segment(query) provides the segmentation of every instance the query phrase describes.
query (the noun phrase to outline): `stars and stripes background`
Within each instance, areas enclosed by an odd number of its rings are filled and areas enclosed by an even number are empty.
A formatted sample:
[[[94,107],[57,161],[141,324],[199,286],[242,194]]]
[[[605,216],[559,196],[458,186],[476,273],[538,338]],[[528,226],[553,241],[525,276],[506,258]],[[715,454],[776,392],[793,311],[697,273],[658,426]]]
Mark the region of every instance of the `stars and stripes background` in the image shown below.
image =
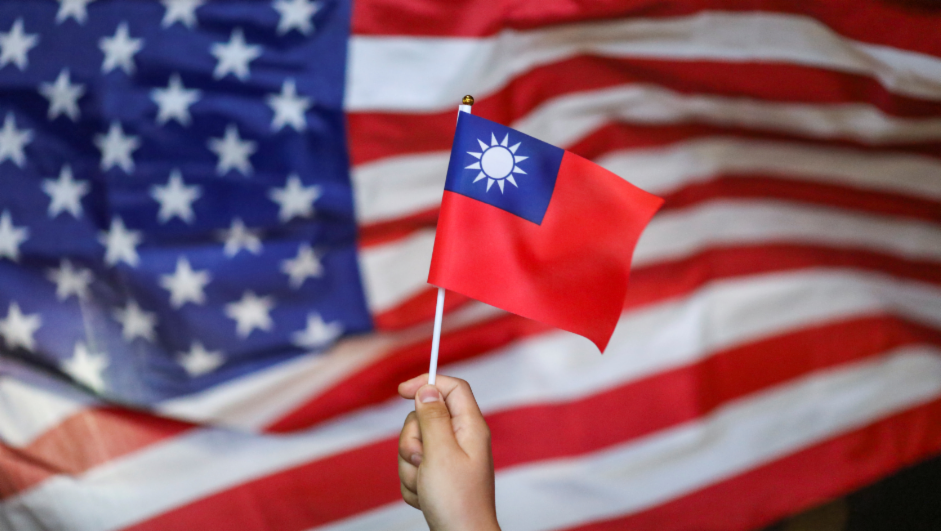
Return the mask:
[[[0,8],[0,517],[8,529],[422,529],[423,518],[398,500],[394,440],[410,404],[395,397],[396,384],[426,369],[435,296],[425,281],[457,104],[466,92],[478,97],[474,112],[585,156],[667,200],[638,245],[625,313],[604,357],[588,341],[449,294],[440,370],[470,380],[493,432],[499,514],[505,529],[749,530],[868,483],[941,451],[941,103],[941,11],[928,5],[870,0],[807,5],[781,1],[480,2],[415,0],[229,1],[6,0]]]

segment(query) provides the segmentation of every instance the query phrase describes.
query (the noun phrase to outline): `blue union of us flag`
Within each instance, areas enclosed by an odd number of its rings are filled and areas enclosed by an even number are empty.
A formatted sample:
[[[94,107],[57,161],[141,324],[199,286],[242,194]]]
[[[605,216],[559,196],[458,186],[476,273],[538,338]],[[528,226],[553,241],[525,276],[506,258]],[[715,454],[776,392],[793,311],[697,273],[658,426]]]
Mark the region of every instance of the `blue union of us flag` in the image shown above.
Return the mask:
[[[400,501],[395,459],[396,437],[411,404],[396,398],[396,385],[427,368],[435,294],[426,281],[459,101],[470,92],[476,115],[587,158],[666,201],[636,246],[627,299],[604,357],[588,341],[449,293],[440,352],[441,372],[470,380],[492,432],[500,520],[507,530],[566,530],[749,531],[941,453],[941,36],[938,10],[882,0],[838,0],[813,5],[785,0],[571,2],[567,0],[496,2],[405,0],[3,0],[0,4],[0,529],[24,530],[194,529],[304,530],[424,529],[423,516]],[[519,191],[499,167],[474,184],[483,166],[465,177],[493,202]]]
[[[356,265],[356,233],[341,105],[349,5],[342,3],[283,2],[280,15],[267,2],[215,5],[192,1],[167,3],[7,2],[0,9],[4,25],[2,83],[4,128],[0,143],[3,156],[0,202],[5,345],[17,357],[64,375],[110,399],[145,405],[192,393],[308,351],[326,348],[342,335],[372,328]]]

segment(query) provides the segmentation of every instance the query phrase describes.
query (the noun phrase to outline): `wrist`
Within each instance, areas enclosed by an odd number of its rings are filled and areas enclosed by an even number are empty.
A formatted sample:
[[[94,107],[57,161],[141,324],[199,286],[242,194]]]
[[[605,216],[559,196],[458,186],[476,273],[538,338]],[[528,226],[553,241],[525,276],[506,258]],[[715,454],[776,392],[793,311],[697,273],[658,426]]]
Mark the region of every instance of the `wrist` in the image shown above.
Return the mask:
[[[433,525],[429,521],[429,531],[502,531],[494,513],[490,515],[481,515],[479,518],[457,519],[451,521],[444,525]]]

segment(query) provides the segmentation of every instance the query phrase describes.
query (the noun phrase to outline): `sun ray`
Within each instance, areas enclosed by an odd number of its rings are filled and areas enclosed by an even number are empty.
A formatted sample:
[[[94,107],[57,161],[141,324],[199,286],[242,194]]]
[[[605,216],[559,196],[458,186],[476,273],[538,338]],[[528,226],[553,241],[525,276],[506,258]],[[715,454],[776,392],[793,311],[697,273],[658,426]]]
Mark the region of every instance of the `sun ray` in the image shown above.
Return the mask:
[[[516,152],[523,142],[517,142],[511,146],[508,132],[504,134],[502,141],[498,141],[495,131],[491,131],[490,145],[480,138],[476,139],[481,148],[480,152],[467,151],[466,153],[474,157],[476,161],[466,166],[464,169],[478,171],[472,183],[487,179],[486,192],[489,192],[496,181],[502,195],[505,191],[507,181],[516,188],[520,190],[520,186],[513,174],[527,175],[527,172],[519,167],[520,163],[532,157],[523,155],[516,156]],[[506,151],[511,155],[508,161],[506,158]]]

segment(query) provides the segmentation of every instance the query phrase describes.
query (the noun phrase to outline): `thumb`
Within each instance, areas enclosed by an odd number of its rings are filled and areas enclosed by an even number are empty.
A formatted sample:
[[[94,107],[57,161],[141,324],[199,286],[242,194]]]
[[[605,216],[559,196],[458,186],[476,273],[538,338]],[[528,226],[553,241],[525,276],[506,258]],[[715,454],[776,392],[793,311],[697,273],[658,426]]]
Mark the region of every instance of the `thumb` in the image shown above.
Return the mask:
[[[452,425],[450,412],[439,390],[434,385],[424,385],[415,394],[415,406],[421,432],[423,451],[426,458],[439,453],[447,453],[460,448],[457,442]]]

